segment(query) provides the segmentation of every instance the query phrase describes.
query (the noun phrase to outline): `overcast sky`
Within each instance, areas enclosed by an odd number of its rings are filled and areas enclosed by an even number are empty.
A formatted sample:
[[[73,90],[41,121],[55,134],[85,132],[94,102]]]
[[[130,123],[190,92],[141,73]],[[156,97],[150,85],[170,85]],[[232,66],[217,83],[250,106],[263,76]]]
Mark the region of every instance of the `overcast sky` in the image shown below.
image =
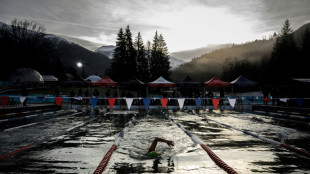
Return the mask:
[[[268,36],[275,32],[279,32],[283,25],[285,19],[289,19],[293,29],[297,29],[304,24],[310,22],[310,0],[0,0],[0,22],[10,23],[13,18],[32,20],[44,25],[47,33],[66,35],[83,39],[99,43],[103,45],[115,45],[116,35],[120,28],[129,25],[134,37],[141,31],[144,42],[153,39],[155,31],[162,33],[167,43],[170,52],[206,47],[208,44],[239,43],[261,39],[263,35]]]

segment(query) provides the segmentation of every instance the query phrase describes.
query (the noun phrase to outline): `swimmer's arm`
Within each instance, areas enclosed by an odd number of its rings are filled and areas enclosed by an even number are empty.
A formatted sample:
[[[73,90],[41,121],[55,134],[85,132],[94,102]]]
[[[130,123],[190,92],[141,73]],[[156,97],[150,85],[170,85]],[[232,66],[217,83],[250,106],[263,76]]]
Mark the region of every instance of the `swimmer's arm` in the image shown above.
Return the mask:
[[[155,140],[160,142],[164,142],[168,145],[170,146],[174,146],[174,142],[172,141],[166,140],[162,138],[156,137]]]

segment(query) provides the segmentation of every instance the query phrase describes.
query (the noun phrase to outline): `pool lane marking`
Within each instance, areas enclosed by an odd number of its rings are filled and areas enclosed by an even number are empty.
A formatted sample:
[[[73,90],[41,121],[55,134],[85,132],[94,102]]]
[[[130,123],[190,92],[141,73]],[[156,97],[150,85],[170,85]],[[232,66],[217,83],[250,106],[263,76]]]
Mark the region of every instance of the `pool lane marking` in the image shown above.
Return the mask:
[[[29,111],[19,112],[4,114],[0,115],[0,117],[7,116],[17,115],[20,114],[26,114],[34,112],[40,112],[44,110],[32,110],[34,111]]]
[[[55,111],[43,113],[36,114],[25,116],[11,118],[0,120],[0,123],[4,122],[13,121],[27,119],[35,117],[44,116],[45,116],[49,114],[56,114],[64,112],[64,110],[59,110],[61,111]]]
[[[179,123],[175,122],[175,120],[169,116],[167,114],[163,113],[168,119],[179,127],[184,133],[188,135],[195,144],[199,144],[207,153],[211,159],[215,162],[215,164],[229,174],[237,174],[237,173],[234,169],[229,166],[223,161],[207,146],[200,141],[189,132],[180,125]]]
[[[0,156],[0,161],[10,157],[28,149],[34,147],[39,144],[41,144],[55,137],[57,137],[65,134],[75,129],[85,125],[99,118],[100,117],[96,117],[88,121],[77,125],[71,128],[66,129],[66,130],[55,133],[53,133],[53,134],[33,143],[29,144],[15,150],[8,153],[4,155]]]
[[[119,134],[115,141],[111,147],[105,155],[94,172],[94,174],[101,174],[103,172],[107,165],[113,153],[117,148],[117,145],[118,147],[120,141],[123,137],[125,132],[127,131],[129,127],[132,123],[132,122],[135,118],[136,114],[134,114],[134,115],[130,120]]]
[[[301,112],[300,114],[299,112],[300,115],[293,114],[291,114],[295,112],[291,112],[279,111],[277,112],[279,113],[275,112],[261,111],[257,110],[253,110],[239,109],[233,109],[232,111],[244,112],[245,113],[258,114],[262,115],[261,114],[269,116],[278,116],[282,117],[295,118],[305,120],[310,120],[310,117],[308,116],[301,115]],[[308,113],[307,115],[309,115]]]
[[[207,118],[205,119],[212,121],[216,123],[227,127],[244,133],[244,134],[252,136],[259,139],[263,141],[277,146],[281,146],[285,148],[290,151],[292,151],[304,156],[309,157],[310,157],[310,153],[304,150],[299,149],[290,145],[281,143],[277,141],[266,138],[253,133],[243,129],[236,128],[231,126],[214,120]],[[203,116],[197,115],[198,117],[202,117]]]
[[[6,129],[3,130],[3,132],[6,132],[21,128],[29,127],[33,125],[41,124],[47,122],[52,121],[56,119],[61,117],[62,116],[54,118],[53,119],[49,119],[37,122],[27,124],[19,126]],[[79,113],[75,113],[68,116],[74,116],[79,114],[83,112],[77,112]]]

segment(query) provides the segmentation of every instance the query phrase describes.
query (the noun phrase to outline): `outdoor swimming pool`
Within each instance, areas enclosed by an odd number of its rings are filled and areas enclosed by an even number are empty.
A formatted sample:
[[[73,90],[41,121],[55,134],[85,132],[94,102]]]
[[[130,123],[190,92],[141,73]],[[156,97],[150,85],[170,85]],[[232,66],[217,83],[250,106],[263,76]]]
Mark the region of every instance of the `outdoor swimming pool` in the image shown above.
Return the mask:
[[[43,123],[13,129],[9,125],[0,131],[0,156],[29,144],[33,145],[33,147],[1,161],[0,166],[0,173],[93,173],[98,165],[128,121],[133,117],[133,112],[111,112],[107,114],[103,112],[96,113],[92,111],[78,110],[64,110],[48,120],[31,120]],[[259,139],[241,132],[224,126],[218,123],[224,123],[233,127],[251,132],[275,141],[280,141],[279,136],[284,137],[285,143],[310,152],[310,138],[309,125],[286,121],[277,120],[271,117],[251,114],[244,114],[231,111],[214,111],[202,110],[198,113],[187,111],[164,111],[185,129],[207,146],[228,165],[239,173],[306,173],[310,171],[310,159],[281,147],[264,142]],[[208,154],[178,127],[159,111],[141,111],[136,115],[135,119],[124,134],[117,149],[113,154],[103,173],[227,173],[212,161]],[[175,141],[175,147],[169,147],[163,143],[158,143],[157,151],[161,153],[161,157],[156,159],[149,159],[144,156],[154,137],[161,137]],[[260,121],[250,119],[254,117],[259,118]]]

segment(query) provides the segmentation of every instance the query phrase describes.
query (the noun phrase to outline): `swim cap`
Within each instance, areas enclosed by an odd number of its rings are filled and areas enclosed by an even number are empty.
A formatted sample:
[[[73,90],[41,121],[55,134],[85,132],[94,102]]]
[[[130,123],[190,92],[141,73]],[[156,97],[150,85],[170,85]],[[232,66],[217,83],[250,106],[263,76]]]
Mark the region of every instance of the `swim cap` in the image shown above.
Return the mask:
[[[151,152],[146,156],[151,157],[157,157],[158,155],[156,151],[153,151]]]

